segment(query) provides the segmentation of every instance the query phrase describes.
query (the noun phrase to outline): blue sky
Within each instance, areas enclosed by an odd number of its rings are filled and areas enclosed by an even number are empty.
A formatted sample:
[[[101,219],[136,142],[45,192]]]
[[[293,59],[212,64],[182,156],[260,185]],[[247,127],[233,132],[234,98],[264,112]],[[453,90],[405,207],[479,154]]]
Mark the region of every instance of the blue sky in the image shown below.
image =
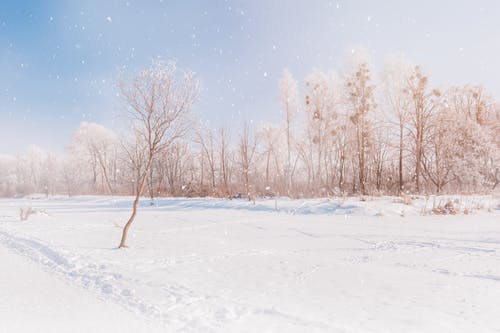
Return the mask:
[[[116,95],[116,80],[119,71],[131,72],[149,65],[154,58],[176,59],[179,67],[190,68],[198,74],[204,89],[194,112],[214,126],[227,125],[235,127],[248,120],[277,122],[279,118],[278,79],[286,66],[299,81],[312,69],[341,69],[345,55],[350,49],[362,46],[370,52],[377,70],[381,70],[385,55],[404,53],[412,61],[422,64],[436,85],[465,84],[481,84],[498,98],[500,85],[500,4],[496,1],[324,1],[320,0],[302,1],[267,0],[241,1],[225,0],[203,1],[135,0],[44,1],[2,0],[0,4],[0,153],[15,153],[34,143],[46,148],[62,150],[81,121],[92,121],[113,127],[122,102]]]

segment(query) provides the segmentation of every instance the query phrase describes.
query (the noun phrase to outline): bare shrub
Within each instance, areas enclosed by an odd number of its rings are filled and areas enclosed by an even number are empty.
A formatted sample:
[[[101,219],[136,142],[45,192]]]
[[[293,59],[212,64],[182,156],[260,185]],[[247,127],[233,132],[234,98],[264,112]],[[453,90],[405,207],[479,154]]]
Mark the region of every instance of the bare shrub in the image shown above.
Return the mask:
[[[407,195],[403,195],[400,197],[395,198],[393,202],[396,203],[400,203],[409,206],[413,205],[413,199],[415,199],[414,197]]]
[[[36,213],[36,211],[30,206],[26,207],[21,207],[20,210],[20,220],[23,221],[27,220],[29,217],[30,216]]]
[[[432,213],[436,215],[456,215],[458,211],[457,206],[458,205],[457,200],[454,201],[448,200],[443,204],[441,201],[438,205],[434,205],[433,210],[432,208]]]
[[[35,209],[30,206],[24,206],[26,207],[22,207],[19,209],[20,219],[21,221],[25,221],[32,215],[48,215],[48,214],[45,209]]]

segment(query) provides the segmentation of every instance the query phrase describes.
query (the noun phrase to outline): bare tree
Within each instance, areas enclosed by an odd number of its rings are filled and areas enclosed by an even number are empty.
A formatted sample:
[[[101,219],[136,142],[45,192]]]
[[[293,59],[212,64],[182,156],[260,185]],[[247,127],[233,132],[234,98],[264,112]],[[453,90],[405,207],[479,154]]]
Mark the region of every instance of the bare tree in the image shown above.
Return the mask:
[[[390,124],[394,124],[398,129],[398,194],[402,193],[404,189],[404,163],[405,141],[408,114],[410,107],[411,99],[406,92],[407,84],[411,70],[407,62],[402,58],[396,58],[388,60],[382,76],[383,95],[385,102],[385,114],[386,118]]]
[[[338,91],[337,78],[335,72],[326,73],[315,70],[307,76],[305,81],[306,91],[305,95],[306,131],[306,144],[299,145],[299,154],[306,164],[312,179],[308,181],[313,187],[314,192],[320,190],[328,181],[326,176],[328,171],[325,162],[329,158],[326,155],[329,151],[328,147],[332,147],[332,142],[335,122],[338,117],[337,107],[340,95]]]
[[[192,168],[192,154],[187,143],[183,140],[178,140],[178,141],[165,150],[161,151],[155,159],[154,164],[157,176],[154,180],[155,192],[159,195],[168,195],[191,194],[186,192],[190,192],[192,187],[185,184],[193,181],[189,179]]]
[[[287,194],[290,195],[293,181],[292,168],[292,123],[298,110],[297,83],[288,69],[284,69],[283,76],[280,82],[280,87],[282,110],[285,117],[285,131],[287,150],[285,172],[285,183]]]
[[[166,177],[169,189],[168,192],[172,195],[179,195],[179,193],[188,194],[191,189],[184,185],[188,172],[188,165],[190,161],[190,153],[187,144],[181,142],[177,142],[170,147],[163,155],[164,155],[163,163],[165,164],[166,173]]]
[[[144,149],[144,154],[139,157],[143,160],[144,168],[137,174],[134,201],[131,215],[124,227],[119,247],[126,247],[126,240],[128,231],[135,218],[139,201],[144,189],[147,178],[155,156],[169,147],[186,134],[190,127],[190,110],[199,92],[199,85],[192,72],[186,72],[178,70],[174,62],[155,62],[151,67],[142,71],[130,80],[122,80],[119,85],[121,93],[126,103],[126,113],[131,121],[135,140],[134,146]]]
[[[0,196],[5,197],[13,196],[15,193],[15,186],[16,182],[15,177],[16,164],[17,162],[15,157],[7,155],[0,154]]]
[[[227,195],[229,194],[229,184],[231,176],[230,157],[230,149],[229,147],[230,135],[229,131],[222,127],[219,129],[218,152],[219,150],[220,176],[221,189],[219,190],[220,194]]]
[[[388,127],[383,122],[379,121],[374,124],[371,154],[371,166],[370,170],[372,174],[372,180],[378,193],[381,193],[384,181],[383,181],[385,169],[388,158],[388,131],[389,133]]]
[[[216,149],[215,136],[212,129],[205,130],[201,130],[197,131],[196,136],[196,141],[201,147],[202,153],[207,160],[210,174],[211,184],[211,193],[213,194],[216,189]]]
[[[92,170],[94,187],[101,187],[93,189],[100,193],[106,191],[111,195],[115,193],[114,186],[114,182],[116,170],[117,148],[118,141],[114,132],[104,126],[94,123],[82,122],[77,130],[73,135],[72,143],[69,147],[69,151],[74,155],[85,159],[86,164],[91,164]],[[101,186],[97,186],[99,182]]]
[[[441,106],[436,118],[448,120],[444,121],[433,122],[433,131],[439,131],[441,126],[445,136],[444,147],[440,147],[440,151],[450,151],[447,158],[451,159],[448,170],[450,170],[457,189],[462,190],[466,189],[476,191],[480,188],[495,186],[495,175],[500,168],[500,164],[498,159],[500,143],[498,127],[496,131],[494,126],[500,123],[499,118],[495,119],[495,109],[492,97],[480,87],[463,86],[450,88],[443,95]]]
[[[426,137],[428,128],[437,103],[437,99],[441,94],[439,90],[435,89],[431,91],[428,90],[428,77],[423,74],[419,66],[416,66],[408,80],[407,91],[412,101],[412,105],[410,109],[409,117],[411,126],[410,132],[414,140],[415,174],[414,175],[415,183],[417,194],[421,189],[420,178],[422,171]]]
[[[345,114],[341,114],[339,118],[339,125],[337,126],[334,145],[336,157],[335,157],[337,164],[338,176],[337,185],[339,194],[343,194],[345,191],[345,184],[347,180],[346,174],[347,170],[348,150],[350,145],[349,138],[350,137],[349,132],[350,127],[348,118]]]
[[[423,176],[435,185],[436,193],[440,194],[444,186],[453,179],[453,157],[459,148],[456,144],[456,131],[458,128],[454,122],[453,115],[447,107],[441,107],[434,118],[428,129],[429,133],[429,142],[426,148],[423,152],[422,158]]]
[[[258,130],[258,136],[262,145],[263,163],[265,187],[280,195],[283,188],[280,178],[282,177],[281,164],[279,160],[280,132],[277,127],[269,124],[265,124]]]
[[[356,133],[358,168],[358,175],[361,193],[367,195],[366,176],[366,165],[369,134],[369,125],[367,117],[367,113],[376,106],[374,100],[374,85],[371,84],[371,71],[366,62],[362,62],[354,68],[354,73],[348,78],[346,83],[351,103],[353,109],[353,113],[350,119],[356,127]]]
[[[252,199],[253,194],[251,188],[250,179],[251,169],[255,163],[257,143],[257,139],[255,136],[251,135],[249,125],[246,123],[240,136],[238,148],[239,148],[239,163],[241,167],[241,172],[242,180],[244,183],[244,188],[249,200]]]
[[[67,195],[70,197],[75,193],[77,193],[79,188],[81,187],[81,182],[80,171],[81,165],[73,160],[69,158],[72,156],[70,155],[64,159],[60,161],[60,180]]]

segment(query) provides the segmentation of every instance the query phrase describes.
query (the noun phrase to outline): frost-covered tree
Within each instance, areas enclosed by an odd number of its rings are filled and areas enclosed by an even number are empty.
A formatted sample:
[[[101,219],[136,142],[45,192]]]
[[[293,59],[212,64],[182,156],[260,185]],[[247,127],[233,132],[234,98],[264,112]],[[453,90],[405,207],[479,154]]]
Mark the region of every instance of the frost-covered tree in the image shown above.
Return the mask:
[[[264,124],[258,131],[258,136],[260,139],[262,150],[262,159],[263,165],[261,168],[261,178],[263,179],[265,188],[274,193],[281,194],[285,191],[285,188],[289,189],[285,183],[287,182],[287,177],[283,175],[282,170],[280,143],[280,134],[279,127],[271,124]],[[283,177],[285,181],[283,183]]]
[[[415,189],[418,194],[421,190],[420,179],[422,172],[424,154],[429,134],[428,129],[431,124],[431,120],[440,96],[441,92],[437,89],[430,90],[428,86],[428,77],[424,74],[419,66],[415,66],[407,82],[406,92],[411,99],[411,104],[409,112],[409,131],[414,143],[413,151],[414,159],[414,171]]]
[[[292,162],[292,155],[293,139],[292,134],[293,130],[292,125],[298,111],[298,92],[297,83],[288,69],[284,69],[282,77],[280,81],[280,96],[282,111],[285,121],[284,121],[286,144],[286,162],[284,172],[286,190],[289,196],[292,188],[293,181]]]
[[[404,189],[404,181],[405,141],[410,107],[412,101],[408,93],[406,93],[407,85],[412,69],[410,63],[401,57],[387,59],[384,70],[382,74],[381,87],[381,98],[383,101],[382,109],[384,110],[386,121],[397,129],[397,140],[398,176],[398,193],[401,194]]]
[[[124,79],[120,81],[119,88],[125,102],[124,112],[130,121],[133,135],[132,146],[135,151],[140,150],[140,154],[128,154],[138,160],[143,167],[137,173],[135,181],[135,196],[131,215],[124,227],[119,247],[121,248],[126,246],[127,233],[136,216],[138,204],[142,195],[150,169],[156,156],[161,152],[169,148],[188,132],[191,123],[190,110],[199,93],[199,83],[192,72],[179,70],[174,62],[158,62],[153,63],[151,67],[143,70],[130,79]]]
[[[257,155],[257,147],[258,141],[257,137],[253,134],[248,123],[245,123],[243,127],[242,131],[239,137],[237,158],[238,162],[241,172],[241,179],[244,190],[249,199],[251,199],[254,197],[253,186],[252,186],[254,182],[251,178],[255,164]]]
[[[55,193],[57,184],[57,160],[56,155],[35,145],[30,145],[26,153],[17,158],[16,169],[16,180],[17,186],[16,193],[23,195],[35,193],[48,195]]]
[[[10,197],[16,195],[16,179],[15,175],[16,167],[16,158],[13,156],[0,154],[0,196],[5,197]]]
[[[500,107],[497,103],[491,110],[491,111],[486,119],[486,125],[489,129],[491,133],[491,143],[489,156],[484,166],[484,169],[486,177],[487,185],[491,190],[495,190],[500,183]]]
[[[454,157],[460,148],[457,144],[457,137],[456,132],[459,128],[460,124],[457,123],[453,110],[445,106],[437,107],[437,111],[428,127],[429,137],[428,142],[422,154],[422,163],[424,179],[429,180],[435,187],[436,193],[440,194],[445,186],[454,179],[453,166],[454,168]]]
[[[167,157],[166,161],[167,171],[167,178],[170,189],[170,193],[174,195],[192,196],[192,190],[193,192],[192,184],[194,180],[193,171],[193,159],[188,146],[184,141],[178,141],[170,147],[165,155]]]
[[[341,95],[337,76],[334,72],[326,73],[315,70],[305,78],[305,84],[306,88],[305,95],[305,114],[306,118],[305,133],[305,137],[298,147],[301,158],[307,169],[309,186],[312,191],[318,193],[326,186],[331,185],[332,175],[331,170],[328,163],[334,136],[335,132],[336,121],[338,117],[338,107]]]
[[[352,145],[351,138],[351,130],[352,126],[350,124],[349,118],[346,113],[342,113],[339,117],[338,124],[335,131],[335,139],[334,144],[335,152],[336,170],[338,170],[337,185],[339,194],[343,194],[347,191],[345,187],[347,183],[348,161],[349,161],[350,149]]]
[[[498,130],[495,134],[494,126],[495,110],[493,98],[480,87],[463,86],[465,87],[453,87],[447,90],[443,98],[444,110],[440,110],[440,113],[448,113],[449,122],[444,129],[449,137],[446,146],[453,148],[451,168],[457,183],[456,190],[462,191],[467,190],[477,190],[483,187],[488,187],[490,171],[495,160],[498,169],[499,162],[497,156],[499,149]]]
[[[68,153],[61,157],[58,170],[59,170],[59,180],[61,184],[60,188],[62,188],[66,195],[69,196],[82,193],[82,188],[85,184],[85,180],[81,176],[82,172],[82,168],[87,166],[83,165],[76,160],[75,160],[73,155]]]
[[[93,183],[96,187],[99,182],[106,190],[108,194],[113,195],[115,191],[116,180],[118,139],[115,133],[111,130],[99,124],[87,122],[82,122],[74,134],[69,150],[76,158],[83,158],[85,164],[92,166]],[[98,193],[101,193],[100,189],[97,189]]]
[[[370,126],[368,117],[368,113],[376,107],[374,96],[374,86],[372,82],[371,71],[367,62],[361,62],[354,67],[353,71],[346,79],[346,85],[348,92],[348,97],[352,108],[352,112],[350,119],[355,126],[356,132],[356,145],[357,149],[356,154],[358,163],[357,167],[360,190],[363,195],[367,195],[367,181],[366,177],[367,167],[367,156],[369,147],[370,133]]]
[[[233,169],[231,164],[232,158],[232,154],[230,146],[230,140],[231,136],[229,130],[223,127],[221,127],[218,132],[218,153],[219,163],[220,177],[219,194],[225,196],[229,195],[231,191],[231,183]]]
[[[207,162],[208,169],[210,182],[210,192],[212,195],[216,192],[217,180],[217,174],[218,168],[217,157],[216,140],[214,130],[210,129],[201,129],[196,132],[196,143],[199,144],[203,155],[203,160]]]

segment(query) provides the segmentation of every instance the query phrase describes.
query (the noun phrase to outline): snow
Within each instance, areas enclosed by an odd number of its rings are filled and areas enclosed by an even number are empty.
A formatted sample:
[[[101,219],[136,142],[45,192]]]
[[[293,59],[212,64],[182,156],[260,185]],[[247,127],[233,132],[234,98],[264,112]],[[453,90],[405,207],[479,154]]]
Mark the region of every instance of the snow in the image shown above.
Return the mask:
[[[296,200],[284,198],[258,200],[254,203],[244,200],[208,199],[159,199],[151,206],[149,199],[143,199],[137,218],[129,233],[128,249],[117,249],[122,226],[130,213],[131,198],[88,197],[62,198],[0,199],[0,260],[2,267],[0,278],[0,331],[30,332],[101,331],[153,331],[158,330],[197,332],[239,331],[334,332],[468,332],[472,331],[491,332],[500,330],[497,305],[500,294],[500,212],[498,199],[493,197],[421,197],[406,201],[393,197]],[[432,208],[451,200],[457,208],[458,215],[431,215]],[[19,221],[19,209],[30,205],[41,213]]]
[[[4,247],[0,247],[0,261],[2,265],[2,273],[0,277],[0,332],[15,332],[19,333],[28,332],[103,332],[107,331],[136,332],[147,330],[149,332],[161,332],[160,327],[133,317],[129,316],[126,310],[111,303],[99,299],[90,294],[72,288],[66,282],[47,272],[42,271],[36,264],[18,256]]]

